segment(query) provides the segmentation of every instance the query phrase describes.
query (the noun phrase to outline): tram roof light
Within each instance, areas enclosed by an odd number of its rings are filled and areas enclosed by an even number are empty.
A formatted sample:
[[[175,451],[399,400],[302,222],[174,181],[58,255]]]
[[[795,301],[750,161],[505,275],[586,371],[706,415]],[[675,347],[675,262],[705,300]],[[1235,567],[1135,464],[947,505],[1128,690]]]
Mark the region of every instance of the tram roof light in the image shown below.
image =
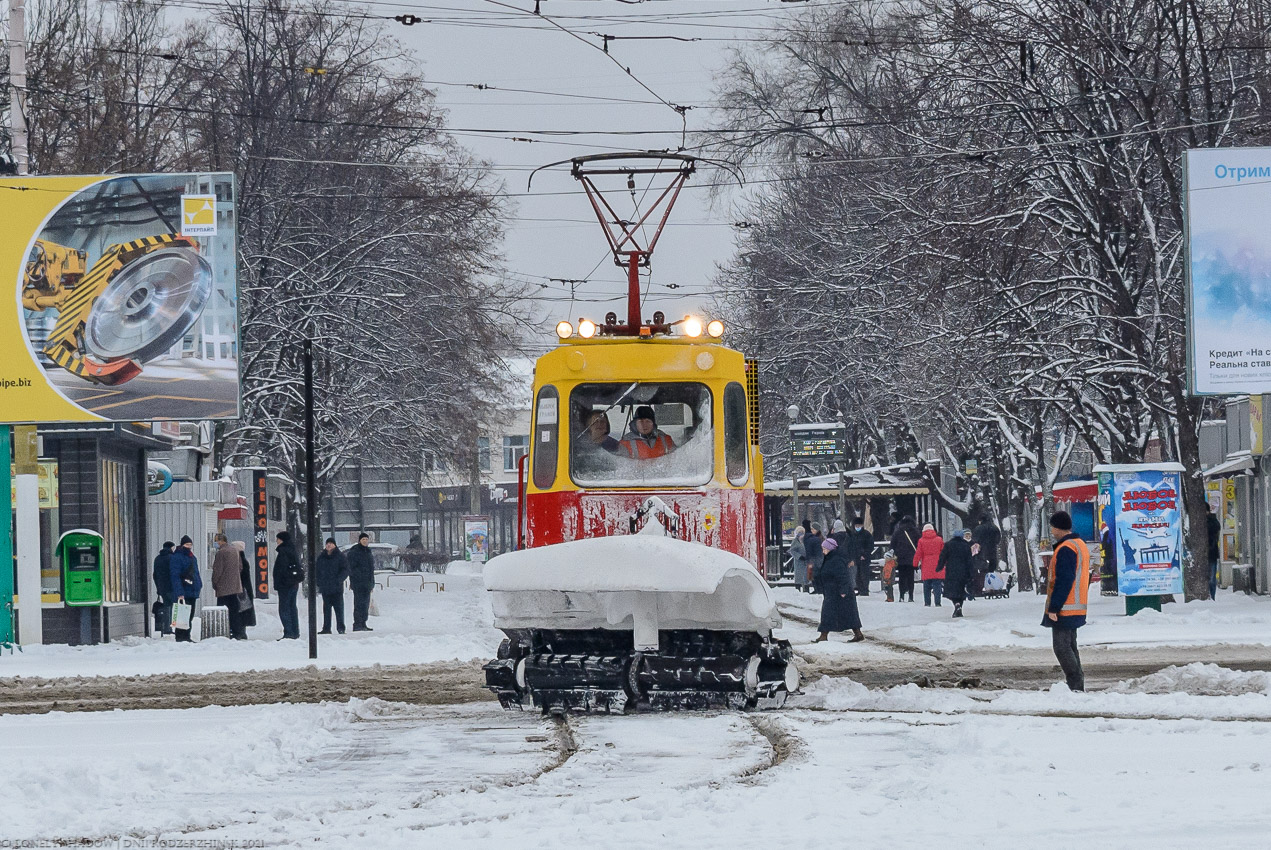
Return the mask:
[[[572,325],[569,321],[563,320],[556,325],[556,332],[558,337],[563,340],[568,338],[573,335],[574,330]]]
[[[579,336],[585,339],[589,339],[595,335],[597,328],[595,323],[585,318],[580,318],[578,325],[578,332]]]
[[[683,322],[683,328],[686,335],[693,338],[701,336],[703,329],[701,320],[692,316],[687,316]]]
[[[724,323],[719,320],[711,320],[707,326],[707,332],[711,338],[719,338],[724,334],[725,328]]]

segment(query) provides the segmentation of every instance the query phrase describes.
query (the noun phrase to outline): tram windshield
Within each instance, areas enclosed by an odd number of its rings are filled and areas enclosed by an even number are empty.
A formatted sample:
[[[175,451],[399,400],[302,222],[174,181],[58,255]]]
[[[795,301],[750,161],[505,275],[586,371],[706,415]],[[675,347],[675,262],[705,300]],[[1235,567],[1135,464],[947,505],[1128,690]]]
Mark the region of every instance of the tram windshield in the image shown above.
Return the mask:
[[[700,486],[708,483],[713,477],[713,444],[710,389],[699,383],[628,382],[578,385],[570,395],[570,466],[572,479],[579,485],[620,486]]]

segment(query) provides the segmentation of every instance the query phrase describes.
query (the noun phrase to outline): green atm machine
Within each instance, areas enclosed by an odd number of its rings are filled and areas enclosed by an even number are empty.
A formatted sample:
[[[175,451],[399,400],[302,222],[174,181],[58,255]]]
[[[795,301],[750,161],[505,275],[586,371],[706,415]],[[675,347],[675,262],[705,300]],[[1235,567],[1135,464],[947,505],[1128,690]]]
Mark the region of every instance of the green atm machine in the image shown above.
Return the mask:
[[[62,534],[55,550],[61,560],[63,581],[63,600],[67,607],[80,607],[101,606],[104,601],[102,573],[102,536],[97,532],[86,529],[75,529]]]

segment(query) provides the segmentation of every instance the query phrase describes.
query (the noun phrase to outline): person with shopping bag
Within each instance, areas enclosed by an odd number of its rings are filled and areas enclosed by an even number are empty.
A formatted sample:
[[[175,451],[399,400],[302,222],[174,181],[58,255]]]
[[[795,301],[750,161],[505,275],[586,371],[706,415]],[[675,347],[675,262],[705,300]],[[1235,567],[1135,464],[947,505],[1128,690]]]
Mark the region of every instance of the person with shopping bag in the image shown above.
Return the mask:
[[[182,536],[179,547],[174,551],[169,561],[170,576],[175,602],[173,609],[173,624],[176,642],[192,642],[191,623],[202,587],[202,581],[196,557],[193,553],[193,540],[188,535]]]
[[[239,598],[239,606],[240,620],[245,636],[247,627],[256,627],[256,615],[254,607],[253,579],[251,567],[245,555],[245,545],[243,541],[235,540],[231,545],[237,550],[240,568],[240,580],[243,590]]]

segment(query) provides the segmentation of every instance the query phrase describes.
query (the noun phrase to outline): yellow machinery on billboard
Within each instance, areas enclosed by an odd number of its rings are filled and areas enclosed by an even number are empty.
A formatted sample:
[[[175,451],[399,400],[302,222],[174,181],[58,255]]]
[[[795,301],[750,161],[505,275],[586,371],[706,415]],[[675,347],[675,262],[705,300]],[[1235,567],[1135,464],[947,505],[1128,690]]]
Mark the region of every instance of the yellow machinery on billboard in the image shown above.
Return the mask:
[[[0,413],[0,423],[181,420],[237,418],[239,403],[239,339],[234,178],[230,173],[0,178],[0,219],[7,224],[0,236],[0,279],[15,285],[14,298],[0,298]]]

